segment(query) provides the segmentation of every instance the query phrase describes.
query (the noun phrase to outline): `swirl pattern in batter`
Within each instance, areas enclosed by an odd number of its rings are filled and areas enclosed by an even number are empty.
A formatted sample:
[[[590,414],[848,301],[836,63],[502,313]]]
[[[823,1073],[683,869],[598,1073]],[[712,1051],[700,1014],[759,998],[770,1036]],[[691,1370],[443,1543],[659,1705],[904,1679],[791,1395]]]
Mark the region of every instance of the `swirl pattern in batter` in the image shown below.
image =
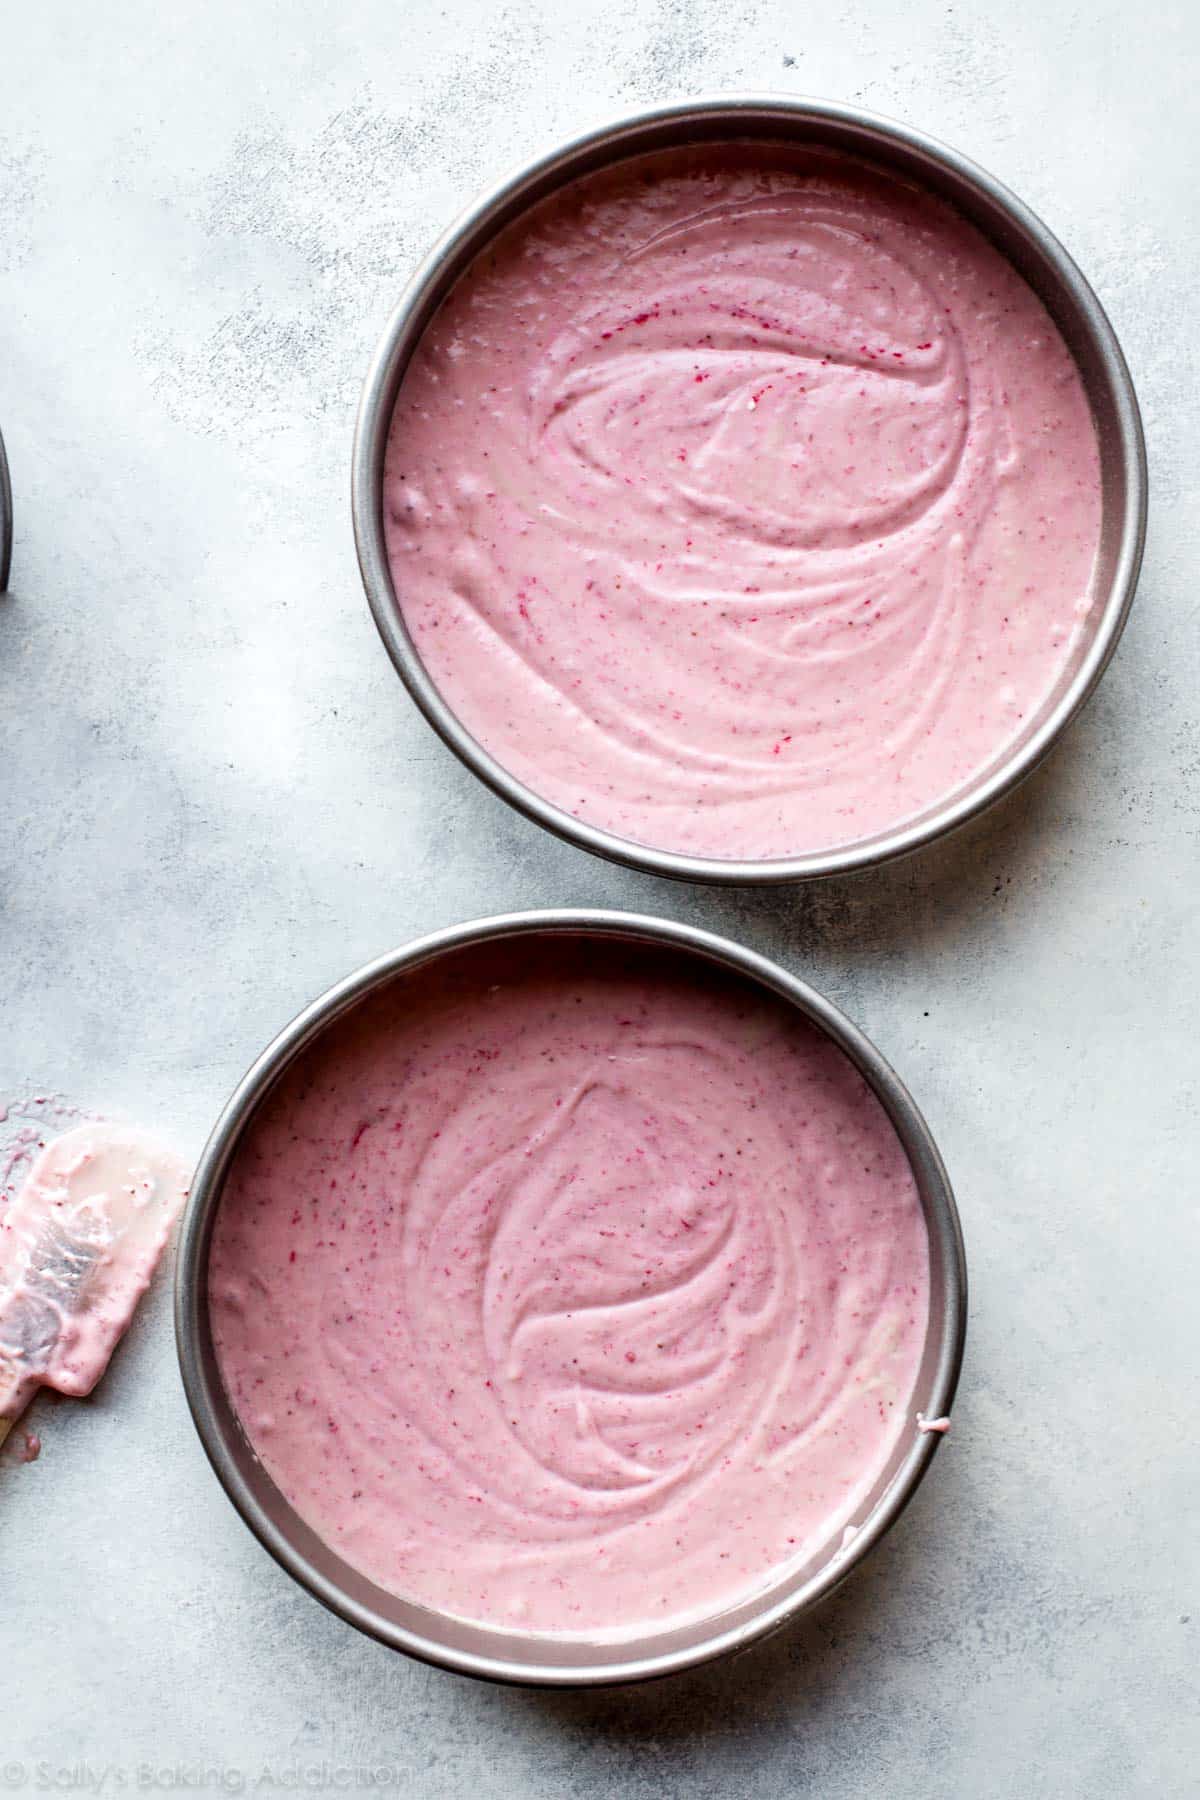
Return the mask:
[[[360,1008],[292,1069],[255,1123],[222,1197],[209,1268],[213,1330],[224,1382],[251,1442],[289,1501],[349,1561],[395,1593],[469,1618],[527,1630],[622,1634],[728,1605],[832,1541],[875,1482],[904,1429],[928,1321],[928,1236],[910,1168],[882,1108],[839,1050],[761,990],[656,953],[531,947],[459,954],[451,971],[410,976]]]
[[[573,184],[514,224],[459,282],[429,327],[406,373],[393,418],[383,483],[388,554],[404,616],[424,664],[464,726],[519,780],[572,815],[643,845],[712,857],[769,859],[845,845],[922,814],[981,772],[1026,730],[1065,671],[1090,604],[1102,513],[1097,439],[1078,369],[1041,303],[1011,265],[964,219],[926,191],[845,157],[746,144],[638,159]]]

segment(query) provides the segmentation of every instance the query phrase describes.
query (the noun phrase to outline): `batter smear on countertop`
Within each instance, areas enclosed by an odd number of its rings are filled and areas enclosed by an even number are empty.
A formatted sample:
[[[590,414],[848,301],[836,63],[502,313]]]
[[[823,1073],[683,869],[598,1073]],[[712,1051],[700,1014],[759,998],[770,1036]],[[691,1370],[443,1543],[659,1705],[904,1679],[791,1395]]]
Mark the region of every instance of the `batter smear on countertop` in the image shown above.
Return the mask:
[[[251,1443],[297,1512],[351,1563],[397,1594],[479,1621],[536,1631],[622,1634],[729,1605],[840,1538],[912,1424],[910,1407],[930,1311],[927,1232],[909,1164],[882,1107],[841,1052],[782,1003],[741,981],[658,952],[539,945],[460,952],[452,968],[401,978],[336,1026],[290,1070],[265,1103],[232,1170],[216,1223],[209,1276],[215,1344],[225,1385]]]
[[[736,144],[638,159],[571,184],[510,227],[461,279],[430,325],[404,378],[392,424],[384,477],[386,539],[395,588],[422,662],[463,724],[520,782],[572,815],[643,845],[718,858],[776,858],[840,847],[917,817],[977,776],[1021,736],[1067,671],[1091,602],[1102,510],[1097,437],[1078,370],[1040,301],[1004,257],[960,215],[924,189],[841,155]]]

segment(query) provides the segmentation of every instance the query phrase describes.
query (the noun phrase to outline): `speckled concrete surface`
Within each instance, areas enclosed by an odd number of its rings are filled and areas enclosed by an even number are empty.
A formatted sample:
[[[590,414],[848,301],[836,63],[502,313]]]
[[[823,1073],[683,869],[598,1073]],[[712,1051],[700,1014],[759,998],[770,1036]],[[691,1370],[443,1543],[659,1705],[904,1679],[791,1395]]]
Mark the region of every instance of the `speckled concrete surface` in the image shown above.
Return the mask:
[[[725,928],[813,977],[859,1019],[906,1074],[942,1143],[960,1194],[974,1281],[973,1329],[955,1430],[925,1490],[884,1549],[820,1617],[736,1663],[651,1689],[581,1697],[497,1691],[412,1665],[354,1637],[292,1586],[248,1537],[210,1475],[184,1411],[162,1281],[92,1404],[39,1405],[40,1462],[0,1462],[0,1779],[15,1792],[365,1787],[430,1796],[1170,1796],[1197,1792],[1196,1214],[1197,992],[1198,375],[1193,312],[1200,271],[1191,118],[1200,21],[1190,4],[991,0],[799,9],[776,0],[572,0],[127,4],[87,9],[54,0],[8,11],[0,28],[0,408],[19,506],[12,594],[0,606],[4,1004],[0,1095],[44,1092],[163,1125],[193,1154],[240,1069],[300,1003],[367,956],[442,921],[553,901],[640,907]],[[1029,199],[1084,264],[1122,336],[1144,404],[1154,487],[1150,546],[1134,622],[1098,697],[1053,762],[1013,802],[949,846],[880,875],[794,895],[721,895],[635,878],[551,841],[478,788],[410,709],[375,637],[358,587],[347,516],[348,452],[359,375],[400,281],[437,229],[483,181],[561,132],[640,99],[724,86],[843,96],[912,120],[974,155]]]

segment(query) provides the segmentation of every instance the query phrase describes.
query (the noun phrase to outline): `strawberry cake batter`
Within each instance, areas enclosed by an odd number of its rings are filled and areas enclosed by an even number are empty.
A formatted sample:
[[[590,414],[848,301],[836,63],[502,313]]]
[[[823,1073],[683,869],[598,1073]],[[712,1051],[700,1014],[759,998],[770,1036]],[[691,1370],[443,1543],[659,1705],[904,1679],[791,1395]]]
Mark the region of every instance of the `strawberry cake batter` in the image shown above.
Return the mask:
[[[209,1265],[213,1332],[224,1383],[252,1446],[295,1509],[348,1561],[394,1593],[480,1622],[542,1632],[623,1635],[726,1607],[842,1538],[901,1438],[915,1430],[911,1403],[929,1318],[928,1239],[906,1155],[879,1103],[836,1046],[758,988],[658,952],[542,944],[475,950],[395,982],[332,1029],[282,1079],[251,1126],[222,1196]]]
[[[921,816],[989,767],[1023,734],[1066,672],[1090,605],[1102,513],[1097,440],[1080,374],[1044,307],[1002,254],[942,200],[896,176],[835,154],[739,144],[638,158],[570,185],[511,226],[462,278],[426,331],[398,395],[383,476],[387,546],[396,593],[421,660],[463,725],[520,782],[581,821],[654,848],[727,859],[769,859],[845,846]]]

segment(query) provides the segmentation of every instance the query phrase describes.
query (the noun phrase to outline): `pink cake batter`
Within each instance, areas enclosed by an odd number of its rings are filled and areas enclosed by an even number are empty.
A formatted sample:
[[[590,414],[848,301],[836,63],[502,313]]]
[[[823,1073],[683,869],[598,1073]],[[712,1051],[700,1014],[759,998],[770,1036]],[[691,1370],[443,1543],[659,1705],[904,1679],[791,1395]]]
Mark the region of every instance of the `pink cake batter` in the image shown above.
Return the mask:
[[[387,549],[405,619],[427,670],[462,723],[515,777],[571,815],[645,845],[720,858],[773,858],[845,845],[922,814],[995,761],[1029,726],[1067,668],[1091,603],[1102,510],[1097,439],[1078,370],[1041,303],[1002,255],[957,213],[922,189],[838,155],[737,145],[642,159],[581,180],[521,219],[469,270],[430,325],[405,377],[391,428],[384,481]]]
[[[840,1539],[905,1432],[928,1322],[928,1235],[907,1159],[881,1107],[839,1050],[763,992],[657,954],[527,947],[461,955],[455,973],[412,976],[358,1009],[295,1066],[265,1104],[231,1174],[218,1216],[209,1269],[214,1338],[225,1385],[255,1451],[300,1514],[351,1563],[397,1594],[482,1622],[548,1632],[624,1633],[727,1606]]]

